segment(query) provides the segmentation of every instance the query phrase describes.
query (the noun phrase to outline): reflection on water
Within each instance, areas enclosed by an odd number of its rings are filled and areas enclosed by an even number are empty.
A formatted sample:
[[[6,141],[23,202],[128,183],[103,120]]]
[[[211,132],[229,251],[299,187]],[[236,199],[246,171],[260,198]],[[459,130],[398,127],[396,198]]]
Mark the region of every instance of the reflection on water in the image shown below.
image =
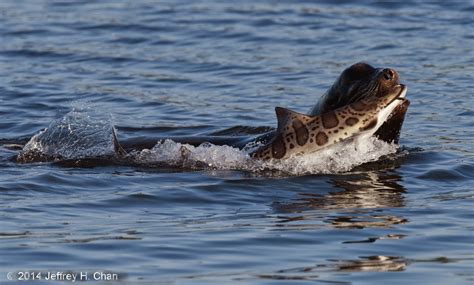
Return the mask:
[[[426,259],[410,259],[399,256],[391,256],[376,255],[372,256],[362,256],[357,259],[346,260],[334,259],[328,260],[328,264],[319,264],[312,266],[292,268],[278,270],[273,273],[259,275],[258,278],[264,279],[283,280],[316,280],[322,282],[324,277],[324,274],[328,272],[397,272],[406,270],[407,266],[416,263],[434,263],[441,264],[454,263],[462,261],[472,261],[472,258],[454,259],[443,257],[438,257]],[[342,284],[350,284],[352,283],[340,282]]]
[[[338,217],[330,220],[331,224],[339,228],[354,228],[377,227],[389,227],[396,224],[403,224],[407,222],[407,219],[401,218],[395,216],[375,215],[370,215],[368,216],[350,216]]]
[[[404,258],[396,256],[370,256],[366,257],[362,257],[356,260],[330,260],[335,262],[334,268],[338,271],[374,271],[379,272],[396,271],[400,271],[404,270],[408,263]]]
[[[406,259],[396,256],[369,256],[365,257],[360,257],[359,259],[351,260],[328,260],[329,264],[318,264],[313,266],[283,269],[270,274],[262,274],[257,277],[263,279],[284,280],[315,280],[323,282],[325,273],[330,272],[386,272],[403,271],[409,263]],[[342,282],[339,284],[349,284],[351,283]]]
[[[329,181],[335,189],[343,189],[340,191],[329,192],[323,195],[317,192],[309,193],[298,193],[299,197],[294,201],[287,203],[279,203],[274,205],[275,210],[280,213],[301,214],[296,217],[294,216],[280,219],[278,223],[300,221],[317,218],[323,218],[326,223],[338,228],[390,227],[392,225],[406,223],[407,219],[403,217],[382,214],[380,211],[373,211],[377,209],[401,207],[405,206],[403,194],[407,191],[404,187],[398,183],[402,179],[395,171],[387,171],[385,172],[369,172],[353,174],[341,176],[333,176]],[[329,215],[324,215],[329,211],[342,209],[348,214],[335,216]],[[321,210],[325,210],[325,214],[321,215]]]
[[[336,176],[330,180],[331,184],[337,189],[343,189],[343,191],[335,192],[331,192],[322,199],[314,199],[311,197],[305,197],[306,204],[315,207],[320,203],[320,207],[327,209],[342,209],[340,208],[351,209],[358,208],[367,209],[397,207],[403,207],[403,193],[407,190],[398,183],[402,178],[396,173],[374,172],[367,172],[354,175],[342,176]]]
[[[405,207],[404,195],[407,190],[400,184],[402,177],[394,170],[355,173],[344,175],[332,176],[328,181],[332,190],[323,194],[319,191],[298,193],[297,200],[285,203],[274,203],[273,208],[279,215],[279,219],[275,225],[281,229],[287,227],[300,229],[331,226],[335,228],[346,229],[363,229],[368,228],[387,229],[399,224],[404,224],[409,221],[404,217],[384,213],[383,209]],[[410,263],[404,256],[396,256],[374,255],[372,256],[362,256],[355,259],[328,259],[326,263],[304,267],[279,270],[273,273],[259,275],[257,278],[277,280],[315,280],[322,281],[324,272],[386,272],[403,271]],[[379,240],[397,240],[405,238],[404,234],[389,233],[378,236],[342,241],[341,244],[354,244],[373,243]]]
[[[407,260],[401,257],[395,256],[368,256],[366,257],[360,257],[359,259],[351,260],[328,260],[330,264],[320,264],[312,266],[277,270],[275,274],[261,275],[258,277],[266,279],[274,279],[301,280],[318,278],[319,276],[313,273],[320,273],[329,271],[350,272],[358,271],[359,272],[369,271],[376,272],[401,271],[405,269],[408,264]]]

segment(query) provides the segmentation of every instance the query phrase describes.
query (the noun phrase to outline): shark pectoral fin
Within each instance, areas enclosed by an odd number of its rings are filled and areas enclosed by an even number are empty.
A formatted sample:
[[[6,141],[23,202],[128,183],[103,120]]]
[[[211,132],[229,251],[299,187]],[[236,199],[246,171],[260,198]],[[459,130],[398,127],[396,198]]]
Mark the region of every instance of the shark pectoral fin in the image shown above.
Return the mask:
[[[286,127],[293,124],[294,121],[299,121],[303,123],[305,123],[313,119],[315,117],[292,111],[292,110],[280,107],[276,107],[275,109],[278,125],[277,129],[279,130],[277,131],[284,131]]]
[[[127,153],[123,148],[118,141],[117,136],[115,130],[115,128],[112,128],[113,138],[114,150],[117,155],[117,156],[122,157],[127,155]]]

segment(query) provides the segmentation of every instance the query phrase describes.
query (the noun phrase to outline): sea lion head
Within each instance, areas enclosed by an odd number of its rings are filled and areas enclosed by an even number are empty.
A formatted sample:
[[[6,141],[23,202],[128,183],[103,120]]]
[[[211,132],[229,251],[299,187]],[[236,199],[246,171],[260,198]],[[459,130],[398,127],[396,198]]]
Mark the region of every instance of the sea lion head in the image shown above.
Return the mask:
[[[398,74],[394,69],[388,68],[376,68],[366,63],[361,62],[355,64],[344,70],[335,82],[312,109],[309,114],[314,115],[322,114],[364,99],[375,97],[381,98],[392,92],[400,86],[400,79]],[[397,143],[404,118],[406,112],[409,104],[409,100],[405,99],[399,100],[399,104],[387,118],[384,123],[374,135],[378,138],[388,142],[393,142]]]

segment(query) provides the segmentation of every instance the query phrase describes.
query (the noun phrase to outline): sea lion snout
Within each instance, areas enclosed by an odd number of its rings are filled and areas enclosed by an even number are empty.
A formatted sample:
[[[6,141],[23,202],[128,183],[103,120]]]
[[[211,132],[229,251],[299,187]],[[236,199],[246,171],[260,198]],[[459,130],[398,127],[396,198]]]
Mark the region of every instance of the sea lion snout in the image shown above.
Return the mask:
[[[382,70],[382,77],[387,81],[394,82],[398,84],[399,78],[398,74],[394,69],[388,68],[386,68]]]
[[[390,69],[385,69],[381,72],[383,72],[383,75],[386,80],[392,80],[394,76],[394,71]]]
[[[384,96],[389,93],[400,84],[398,72],[393,69],[389,68],[385,68],[383,69],[378,69],[378,71],[376,74],[375,81],[377,82],[378,88],[378,92],[372,95],[374,95],[379,98]]]

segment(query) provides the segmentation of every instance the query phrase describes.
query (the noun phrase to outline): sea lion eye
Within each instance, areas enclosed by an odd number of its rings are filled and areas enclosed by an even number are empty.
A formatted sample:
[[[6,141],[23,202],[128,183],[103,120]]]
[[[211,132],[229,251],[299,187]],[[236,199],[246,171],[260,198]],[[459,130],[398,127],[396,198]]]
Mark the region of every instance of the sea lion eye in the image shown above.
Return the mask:
[[[383,77],[387,80],[392,80],[394,77],[394,72],[390,69],[385,69],[381,72],[383,72]]]

